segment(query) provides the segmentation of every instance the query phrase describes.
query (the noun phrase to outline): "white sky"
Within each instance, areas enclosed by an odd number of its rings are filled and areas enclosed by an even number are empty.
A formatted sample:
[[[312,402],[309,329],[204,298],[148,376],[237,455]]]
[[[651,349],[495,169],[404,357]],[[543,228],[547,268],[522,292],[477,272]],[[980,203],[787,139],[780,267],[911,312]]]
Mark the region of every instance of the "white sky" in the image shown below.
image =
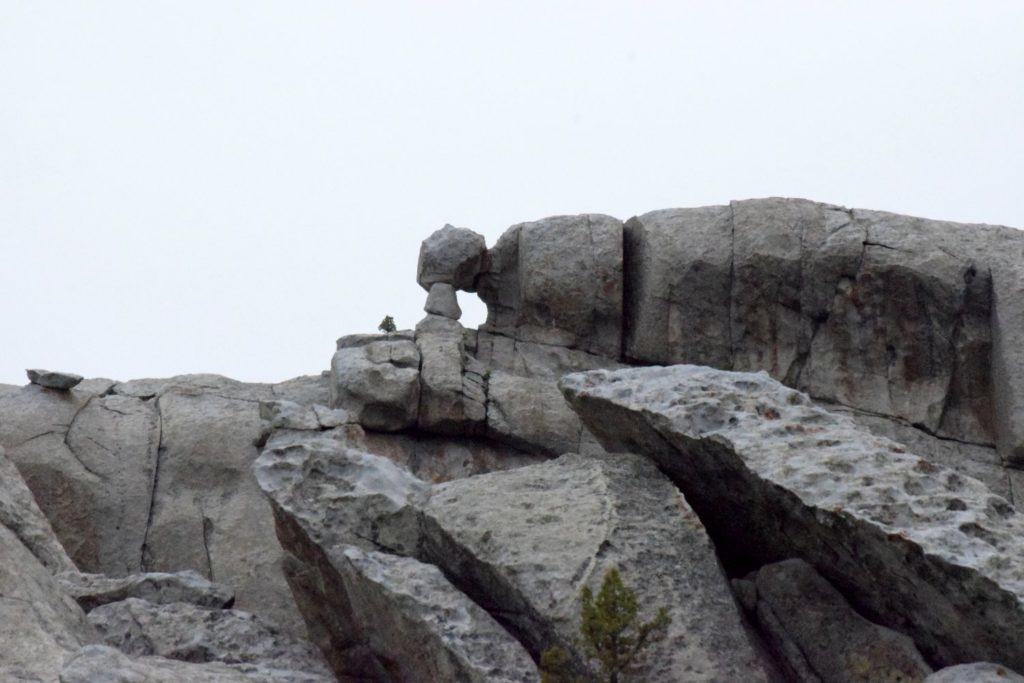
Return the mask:
[[[247,380],[278,380],[327,368],[337,335],[373,330],[386,312],[407,328],[417,323],[425,295],[414,282],[419,241],[446,222],[477,229],[492,242],[510,224],[561,213],[604,212],[624,219],[648,210],[771,195],[796,196],[946,219],[1024,225],[1024,2],[563,2],[174,2],[0,0],[0,382],[23,384],[25,367],[45,367],[119,379],[211,371]],[[468,326],[483,320],[483,305],[461,296]]]

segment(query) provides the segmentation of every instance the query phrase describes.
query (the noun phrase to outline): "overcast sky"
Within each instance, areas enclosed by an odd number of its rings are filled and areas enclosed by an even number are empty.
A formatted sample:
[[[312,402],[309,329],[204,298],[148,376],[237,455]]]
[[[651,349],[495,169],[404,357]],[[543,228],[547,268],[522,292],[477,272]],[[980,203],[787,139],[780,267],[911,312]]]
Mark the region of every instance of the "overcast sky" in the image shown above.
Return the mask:
[[[508,225],[553,214],[603,212],[623,219],[648,210],[771,195],[796,196],[939,218],[1024,226],[1024,2],[565,2],[191,2],[59,2],[0,0],[0,382],[23,384],[27,366],[121,379],[212,371],[245,380],[278,380],[327,368],[337,335],[373,330],[386,312],[407,328],[421,318],[424,295],[414,280],[419,241],[446,222],[476,229],[492,243]],[[481,323],[484,307],[463,293],[464,324]]]

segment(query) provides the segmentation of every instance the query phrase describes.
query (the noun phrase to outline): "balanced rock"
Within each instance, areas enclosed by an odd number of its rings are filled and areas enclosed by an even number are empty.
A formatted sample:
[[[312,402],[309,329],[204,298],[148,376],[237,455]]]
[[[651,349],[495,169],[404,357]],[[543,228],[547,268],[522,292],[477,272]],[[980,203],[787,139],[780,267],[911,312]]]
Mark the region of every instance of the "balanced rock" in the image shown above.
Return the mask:
[[[83,381],[83,377],[76,374],[38,369],[28,369],[26,373],[31,383],[43,387],[63,391],[67,391],[74,387]]]
[[[430,235],[421,245],[417,269],[417,282],[428,292],[436,282],[450,285],[459,290],[474,291],[476,277],[480,271],[487,244],[483,236],[466,228],[457,228],[451,225],[446,225]]]
[[[58,574],[57,579],[63,589],[87,612],[99,606],[132,598],[138,598],[154,604],[186,603],[209,608],[226,608],[233,605],[235,598],[233,592],[229,588],[210,582],[193,569],[174,573],[157,572],[134,574],[122,577],[113,577],[97,574],[87,574],[74,571]]]
[[[860,431],[849,418],[813,406],[806,395],[787,388],[764,373],[733,373],[693,365],[571,374],[560,383],[571,404],[608,449],[644,453],[674,480],[700,515],[727,560],[757,564],[793,557],[806,560],[834,585],[841,586],[856,608],[877,622],[912,636],[924,655],[941,666],[966,661],[996,661],[1020,668],[1024,663],[1018,635],[1024,623],[1024,518],[1004,499],[991,493],[981,482],[912,455],[897,443]]]

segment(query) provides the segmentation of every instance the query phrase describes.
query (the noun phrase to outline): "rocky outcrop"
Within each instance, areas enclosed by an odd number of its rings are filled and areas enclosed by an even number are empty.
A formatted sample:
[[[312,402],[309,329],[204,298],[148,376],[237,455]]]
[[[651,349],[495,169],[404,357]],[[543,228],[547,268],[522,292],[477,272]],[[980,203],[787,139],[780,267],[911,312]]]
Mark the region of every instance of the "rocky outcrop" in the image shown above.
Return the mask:
[[[645,453],[679,485],[732,563],[762,563],[793,557],[805,559],[873,620],[911,635],[924,654],[940,665],[988,659],[1019,668],[1024,662],[1016,633],[1024,626],[1024,548],[1024,518],[980,482],[906,452],[900,444],[862,432],[849,419],[811,405],[807,396],[781,385],[764,374],[734,373],[693,366],[573,374],[561,382],[566,396],[607,448]]]
[[[305,629],[281,570],[282,552],[273,534],[273,519],[268,504],[253,480],[250,468],[265,429],[259,415],[259,401],[282,400],[327,406],[328,380],[319,376],[299,378],[275,385],[242,383],[213,375],[192,375],[165,379],[144,379],[118,383],[108,380],[86,380],[68,392],[58,392],[31,385],[0,394],[0,439],[69,555],[81,570],[115,576],[151,571],[172,572],[191,569],[234,588],[239,607],[251,609],[300,633]]]
[[[653,646],[635,675],[642,680],[761,680],[765,674],[743,630],[737,610],[704,529],[679,492],[653,466],[634,456],[567,455],[547,463],[449,482],[436,487],[423,509],[424,538],[420,556],[442,568],[455,584],[492,613],[536,655],[555,644],[569,652],[578,671],[597,675],[581,649],[579,638],[580,591],[585,584],[596,591],[606,571],[618,567],[630,578],[642,611],[652,614],[663,605],[673,620],[664,639]]]
[[[827,683],[854,683],[874,681],[920,681],[932,672],[911,639],[904,635],[870,622],[855,612],[841,594],[804,561],[795,559],[767,565],[742,581],[747,585],[737,592],[746,593],[747,607],[771,643],[779,661],[784,664],[788,680]]]
[[[456,588],[490,613],[535,657],[554,644],[568,650],[575,670],[593,673],[577,639],[580,591],[584,584],[596,588],[607,569],[619,567],[634,579],[641,607],[652,611],[665,604],[674,620],[665,639],[656,646],[642,675],[670,679],[686,675],[692,680],[738,679],[757,680],[765,674],[742,628],[739,614],[702,525],[675,488],[650,465],[633,456],[565,456],[551,462],[456,480],[432,487],[400,470],[388,460],[362,452],[337,440],[320,438],[317,442],[266,449],[256,464],[257,479],[273,502],[282,544],[302,562],[293,572],[293,588],[313,592],[303,601],[311,611],[328,604],[335,607],[306,618],[318,624],[325,653],[371,641],[386,649],[374,655],[387,661],[395,656],[382,635],[371,638],[363,632],[377,628],[372,621],[343,609],[353,601],[354,568],[338,549],[351,545],[417,558],[441,570]]]
[[[234,604],[234,593],[228,588],[208,581],[195,571],[187,570],[175,573],[162,573],[158,572],[128,575],[124,577],[113,577],[97,574],[84,574],[76,571],[64,572],[57,575],[58,582],[65,593],[72,597],[87,612],[99,606],[132,598],[138,598],[153,604],[187,603],[208,608],[228,608]]]
[[[186,603],[157,604],[134,598],[95,607],[87,616],[104,642],[131,656],[155,656],[197,663],[217,662],[235,667],[244,673],[259,670],[281,672],[279,678],[296,681],[325,682],[331,679],[321,655],[311,644],[296,639],[250,613],[231,609],[209,609]]]

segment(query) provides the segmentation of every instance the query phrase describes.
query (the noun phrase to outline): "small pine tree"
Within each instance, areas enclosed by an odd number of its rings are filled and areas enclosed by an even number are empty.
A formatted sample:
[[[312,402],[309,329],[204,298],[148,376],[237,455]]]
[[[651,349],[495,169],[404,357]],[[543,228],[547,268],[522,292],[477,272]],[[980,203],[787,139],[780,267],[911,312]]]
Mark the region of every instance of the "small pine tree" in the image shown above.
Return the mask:
[[[378,327],[378,330],[388,334],[396,332],[397,330],[395,322],[392,316],[386,315]]]
[[[583,644],[588,655],[599,662],[608,683],[619,683],[620,677],[633,663],[644,648],[662,637],[671,620],[666,608],[660,608],[653,620],[639,624],[637,618],[638,606],[635,592],[625,586],[617,569],[612,568],[605,575],[596,599],[589,587],[583,587],[581,608]]]
[[[557,646],[552,646],[544,651],[541,656],[540,663],[540,683],[574,683],[573,679],[565,673],[569,667],[569,655],[565,650]]]

